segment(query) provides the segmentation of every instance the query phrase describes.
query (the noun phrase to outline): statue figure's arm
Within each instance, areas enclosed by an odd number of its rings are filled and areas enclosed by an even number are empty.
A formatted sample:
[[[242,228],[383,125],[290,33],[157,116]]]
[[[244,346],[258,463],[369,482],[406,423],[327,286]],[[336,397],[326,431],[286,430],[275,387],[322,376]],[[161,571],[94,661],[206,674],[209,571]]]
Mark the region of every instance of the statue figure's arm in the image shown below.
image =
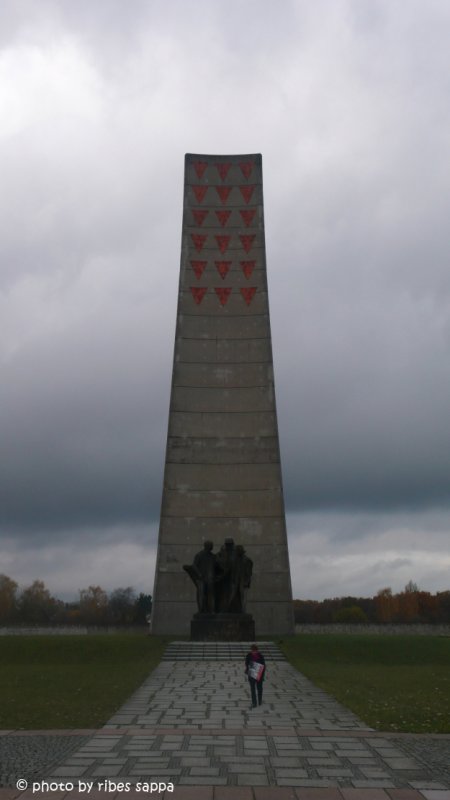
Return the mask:
[[[196,565],[183,565],[183,568],[187,573],[196,586],[197,586],[199,581],[202,579],[200,574],[198,570],[195,566]]]

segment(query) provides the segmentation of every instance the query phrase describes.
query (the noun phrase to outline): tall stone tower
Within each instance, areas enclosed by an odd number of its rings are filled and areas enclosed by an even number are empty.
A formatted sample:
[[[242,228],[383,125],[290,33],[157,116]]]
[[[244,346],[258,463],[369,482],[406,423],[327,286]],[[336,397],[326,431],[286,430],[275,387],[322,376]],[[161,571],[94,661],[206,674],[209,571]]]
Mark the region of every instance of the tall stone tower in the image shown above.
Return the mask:
[[[184,205],[179,293],[165,470],[153,602],[152,629],[154,633],[188,635],[192,616],[197,610],[194,586],[181,566],[191,561],[208,538],[218,550],[227,536],[243,546],[254,564],[247,609],[255,619],[257,635],[293,633],[293,609],[277,427],[266,268],[261,155],[219,156],[185,155]]]

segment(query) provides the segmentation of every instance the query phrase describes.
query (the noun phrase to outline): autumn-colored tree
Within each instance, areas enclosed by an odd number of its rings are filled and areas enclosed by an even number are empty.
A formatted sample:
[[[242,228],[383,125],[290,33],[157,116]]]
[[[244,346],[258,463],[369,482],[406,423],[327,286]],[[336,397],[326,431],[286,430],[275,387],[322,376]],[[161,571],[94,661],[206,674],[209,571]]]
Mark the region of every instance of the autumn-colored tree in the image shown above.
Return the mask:
[[[398,605],[396,597],[392,593],[392,589],[389,587],[385,587],[377,592],[375,599],[376,617],[378,622],[386,623],[392,621],[397,613]]]
[[[315,611],[318,605],[318,601],[308,600],[293,600],[294,608],[294,619],[296,624],[300,624],[304,623],[309,624],[315,622]]]
[[[410,581],[405,587],[404,591],[397,595],[398,609],[398,618],[400,622],[407,623],[418,621],[419,608],[418,593],[418,586],[412,581]]]
[[[0,623],[4,624],[12,620],[13,617],[16,610],[16,596],[18,585],[14,580],[4,574],[0,574]]]
[[[437,595],[431,595],[431,593],[423,591],[419,591],[417,595],[419,611],[419,617],[421,621],[428,623],[436,623],[439,619],[439,600]]]
[[[18,603],[18,619],[22,622],[33,624],[48,624],[57,621],[64,606],[62,602],[51,596],[43,581],[39,580],[35,580],[30,586],[24,589],[19,598]]]
[[[71,625],[79,625],[81,621],[80,611],[79,604],[70,603],[66,603],[64,611],[64,623]]]
[[[80,590],[80,617],[81,621],[87,624],[92,624],[99,625],[104,624],[107,618],[108,606],[108,597],[106,592],[99,586],[89,586],[88,589]]]
[[[436,594],[439,606],[439,622],[450,623],[450,591],[444,591]]]

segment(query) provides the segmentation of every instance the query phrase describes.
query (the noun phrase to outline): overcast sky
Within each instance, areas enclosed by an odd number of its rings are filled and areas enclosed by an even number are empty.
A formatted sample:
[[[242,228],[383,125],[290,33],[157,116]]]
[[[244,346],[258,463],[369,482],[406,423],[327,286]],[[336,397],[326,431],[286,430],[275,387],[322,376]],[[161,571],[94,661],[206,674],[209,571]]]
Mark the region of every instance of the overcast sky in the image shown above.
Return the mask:
[[[131,584],[137,591],[152,591],[167,423],[179,271],[184,153],[263,153],[267,257],[277,401],[294,596],[305,598],[372,594],[386,585],[398,592],[411,579],[430,592],[449,589],[450,542],[450,3],[440,0],[2,0],[0,16],[0,570],[25,585],[40,577],[54,594],[70,599],[92,582],[109,590]]]

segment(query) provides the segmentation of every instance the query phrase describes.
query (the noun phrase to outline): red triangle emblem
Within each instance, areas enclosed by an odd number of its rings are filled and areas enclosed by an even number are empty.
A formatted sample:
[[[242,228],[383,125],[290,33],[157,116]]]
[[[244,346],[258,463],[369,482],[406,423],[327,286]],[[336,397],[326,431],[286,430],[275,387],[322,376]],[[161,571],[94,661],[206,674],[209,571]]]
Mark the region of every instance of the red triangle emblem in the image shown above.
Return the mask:
[[[215,291],[217,295],[222,306],[224,306],[227,302],[231,292],[231,287],[215,287]]]
[[[247,179],[249,178],[252,172],[254,164],[254,162],[250,161],[246,162],[240,162],[239,165],[240,168],[244,177]]]
[[[241,261],[240,264],[245,275],[246,279],[249,279],[254,269],[256,264],[255,260],[251,260],[253,261]]]
[[[217,192],[222,203],[223,204],[225,205],[232,187],[222,186],[216,186],[215,188]]]
[[[256,287],[241,287],[240,291],[247,305],[249,306],[251,302],[256,291]]]
[[[207,210],[199,209],[193,209],[192,212],[194,219],[196,225],[200,226],[202,225],[204,220],[208,213],[208,211]]]
[[[215,235],[215,238],[217,242],[219,249],[221,253],[225,253],[228,248],[231,237],[228,235]]]
[[[196,234],[191,234],[191,237],[193,241],[193,243],[197,251],[200,252],[203,248],[206,241],[207,237],[206,235]]]
[[[205,171],[208,166],[208,162],[198,161],[194,161],[193,164],[194,169],[198,178],[198,179],[202,179],[202,177]]]
[[[222,279],[224,279],[226,276],[231,266],[232,262],[230,261],[215,261],[215,265]]]
[[[206,267],[208,261],[204,261],[192,260],[190,263],[197,279],[198,280],[200,279]]]
[[[255,234],[248,234],[246,235],[239,235],[242,245],[245,251],[245,252],[249,252],[252,247],[255,238]]]
[[[215,213],[221,225],[224,226],[227,222],[231,214],[231,210],[216,210]]]
[[[223,182],[226,178],[231,165],[230,163],[216,163],[215,165],[218,171],[220,178],[221,178]]]
[[[198,203],[202,203],[208,188],[208,186],[195,185],[191,185],[195,196]]]
[[[197,305],[200,304],[207,290],[207,287],[190,287],[190,290],[192,294],[194,300]]]
[[[244,200],[247,205],[250,202],[253,192],[255,188],[255,185],[242,185],[244,186],[239,186],[239,189]]]
[[[248,209],[240,210],[240,214],[246,227],[248,227],[251,225],[256,212],[255,208],[251,209]]]

